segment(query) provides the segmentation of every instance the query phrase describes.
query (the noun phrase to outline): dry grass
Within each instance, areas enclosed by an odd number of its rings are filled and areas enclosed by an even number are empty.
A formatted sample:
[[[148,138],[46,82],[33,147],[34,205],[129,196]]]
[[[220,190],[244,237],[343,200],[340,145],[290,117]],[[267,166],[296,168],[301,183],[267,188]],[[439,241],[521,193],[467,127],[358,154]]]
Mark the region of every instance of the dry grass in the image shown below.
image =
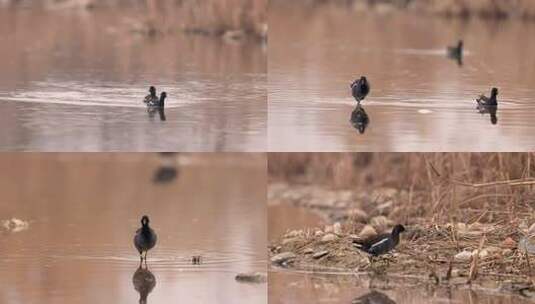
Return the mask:
[[[535,154],[530,153],[345,153],[270,153],[268,168],[271,181],[277,181],[319,184],[336,189],[350,189],[361,192],[384,187],[390,187],[410,193],[410,201],[399,202],[404,208],[404,216],[433,216],[435,220],[448,221],[452,219],[467,219],[480,213],[480,221],[493,221],[507,218],[513,220],[516,212],[530,213],[534,211],[535,199],[531,185],[535,172],[533,165]]]
[[[403,9],[408,9],[424,13],[436,14],[451,17],[470,17],[474,16],[484,18],[507,18],[511,17],[516,18],[535,19],[535,2],[531,0],[429,0],[326,0],[303,0],[303,2],[315,5],[322,5],[326,3],[332,3],[340,5],[354,7],[358,9],[364,8],[369,9],[389,7],[393,7]]]
[[[508,279],[518,283],[531,286],[532,277],[530,264],[519,243],[535,220],[535,196],[532,188],[535,183],[533,167],[534,153],[309,153],[273,153],[268,156],[268,169],[272,185],[288,185],[285,191],[294,195],[283,194],[278,197],[289,198],[292,203],[312,208],[318,202],[328,202],[319,206],[322,212],[338,212],[341,205],[349,216],[354,208],[361,209],[368,217],[356,219],[351,216],[339,217],[342,221],[342,231],[334,241],[324,242],[321,237],[330,233],[328,227],[311,227],[302,231],[294,231],[281,237],[271,248],[271,255],[288,251],[296,253],[295,266],[338,267],[368,271],[370,266],[362,253],[351,247],[351,240],[358,237],[366,225],[373,226],[379,232],[391,229],[378,229],[373,219],[386,215],[388,224],[401,223],[409,227],[388,268],[389,273],[428,277],[439,282],[473,283],[480,282],[480,278],[503,282]],[[472,256],[463,261],[453,258],[462,251],[470,252]],[[378,206],[391,201],[391,207],[380,213]],[[314,258],[313,253],[323,251],[330,252],[320,258]],[[329,201],[332,196],[334,204],[329,208]],[[392,193],[377,197],[375,193]]]

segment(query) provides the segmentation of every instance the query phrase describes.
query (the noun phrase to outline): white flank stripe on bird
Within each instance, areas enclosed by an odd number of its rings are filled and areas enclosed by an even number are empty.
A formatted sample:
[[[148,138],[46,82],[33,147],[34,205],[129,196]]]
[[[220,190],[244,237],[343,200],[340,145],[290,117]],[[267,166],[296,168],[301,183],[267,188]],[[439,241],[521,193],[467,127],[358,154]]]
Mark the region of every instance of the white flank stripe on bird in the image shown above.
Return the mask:
[[[377,246],[378,246],[383,243],[388,241],[388,238],[386,238],[378,242],[373,244],[370,248],[370,250]]]

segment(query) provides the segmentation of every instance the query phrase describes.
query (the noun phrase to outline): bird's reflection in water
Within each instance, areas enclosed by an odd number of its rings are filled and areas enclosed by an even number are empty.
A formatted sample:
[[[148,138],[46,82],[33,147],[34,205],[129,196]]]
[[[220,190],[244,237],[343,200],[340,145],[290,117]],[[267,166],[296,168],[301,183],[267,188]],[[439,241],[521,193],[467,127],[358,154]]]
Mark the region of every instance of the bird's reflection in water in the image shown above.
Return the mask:
[[[463,64],[463,41],[459,40],[457,45],[455,46],[449,46],[447,49],[447,57],[451,59],[456,61],[460,68]]]
[[[154,118],[156,113],[158,113],[161,121],[166,121],[166,119],[165,112],[163,107],[148,107],[147,110],[149,117],[149,118],[153,119]]]
[[[352,111],[350,121],[353,127],[358,130],[359,133],[362,134],[364,133],[370,121],[368,114],[366,112],[360,104]]]
[[[482,114],[489,114],[490,116],[490,120],[491,124],[495,125],[498,121],[497,114],[497,106],[492,106],[478,105],[477,108],[478,112]]]
[[[390,298],[385,294],[374,290],[372,290],[372,291],[366,294],[356,298],[352,300],[352,304],[396,304],[396,302]]]
[[[147,298],[149,294],[154,288],[156,284],[156,279],[152,272],[146,266],[144,269],[141,263],[139,267],[135,272],[132,279],[133,284],[135,289],[140,295],[139,304],[147,304]]]
[[[448,54],[448,56],[447,57],[452,60],[456,61],[457,65],[460,67],[462,67],[463,63],[463,59],[462,55],[458,55]]]
[[[156,184],[163,184],[170,183],[178,177],[179,173],[179,168],[177,162],[177,155],[173,153],[163,152],[161,159],[161,164],[154,173],[153,177],[152,182]]]

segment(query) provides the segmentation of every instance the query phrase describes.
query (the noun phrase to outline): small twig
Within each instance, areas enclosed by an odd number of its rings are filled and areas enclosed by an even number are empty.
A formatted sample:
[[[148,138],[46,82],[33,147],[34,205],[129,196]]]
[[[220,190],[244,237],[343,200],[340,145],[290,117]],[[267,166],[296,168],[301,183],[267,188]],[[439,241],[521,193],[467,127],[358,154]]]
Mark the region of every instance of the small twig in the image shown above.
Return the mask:
[[[482,249],[483,246],[485,241],[485,236],[484,234],[480,241],[479,246],[475,253],[475,256],[473,256],[469,274],[469,278],[467,282],[468,284],[472,284],[470,283],[477,278],[478,266],[479,254]]]
[[[472,183],[468,183],[452,179],[451,182],[458,185],[471,187],[476,188],[488,187],[502,185],[516,186],[523,185],[531,185],[535,184],[535,180],[531,179],[515,179],[509,180],[499,181],[484,183],[480,183],[476,184]]]

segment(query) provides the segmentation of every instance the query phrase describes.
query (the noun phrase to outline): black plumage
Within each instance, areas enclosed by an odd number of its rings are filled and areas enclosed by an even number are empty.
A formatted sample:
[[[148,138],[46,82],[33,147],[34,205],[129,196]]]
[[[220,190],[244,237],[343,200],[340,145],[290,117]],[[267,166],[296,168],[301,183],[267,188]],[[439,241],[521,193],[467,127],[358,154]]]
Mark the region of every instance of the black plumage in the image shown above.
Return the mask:
[[[399,243],[399,235],[406,230],[403,225],[397,224],[393,229],[391,233],[383,234],[378,235],[370,239],[366,240],[355,240],[354,243],[357,248],[373,256],[378,256],[387,253],[396,247]]]
[[[142,217],[141,222],[142,227],[137,230],[134,239],[134,245],[139,253],[141,261],[145,260],[146,263],[147,252],[155,246],[157,241],[157,236],[153,229],[149,225],[149,219],[146,215]],[[143,257],[143,253],[146,255]]]
[[[165,106],[165,100],[167,96],[166,92],[162,92],[160,95],[160,98],[149,102],[146,104],[150,107],[155,107],[164,108]]]
[[[151,93],[145,97],[143,101],[143,102],[147,104],[151,104],[158,103],[159,100],[156,94],[156,88],[153,86],[152,85],[149,89],[149,93]]]
[[[350,87],[352,91],[352,95],[359,104],[367,95],[370,91],[370,85],[365,76],[361,76],[360,78],[355,80],[354,82],[350,84]]]
[[[498,89],[494,87],[491,91],[491,96],[489,97],[483,96],[485,95],[480,95],[476,100],[478,107],[489,107],[496,106],[498,105],[497,101]]]

